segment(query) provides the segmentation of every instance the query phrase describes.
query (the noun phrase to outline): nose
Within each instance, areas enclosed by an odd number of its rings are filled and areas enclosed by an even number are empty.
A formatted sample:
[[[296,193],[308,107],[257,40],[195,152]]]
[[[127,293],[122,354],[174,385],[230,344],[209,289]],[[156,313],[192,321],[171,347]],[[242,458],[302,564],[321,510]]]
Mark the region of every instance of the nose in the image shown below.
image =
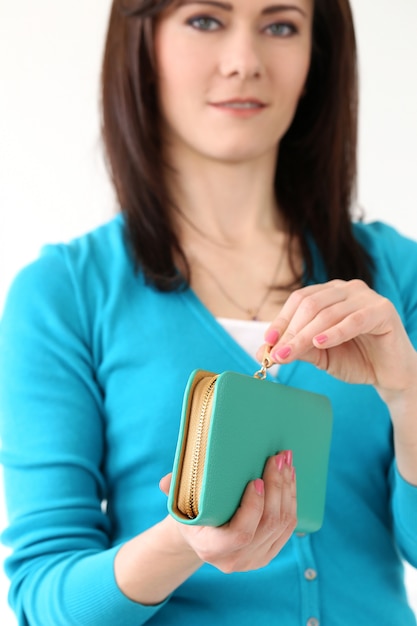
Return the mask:
[[[258,42],[256,40],[256,35],[244,28],[235,28],[221,44],[220,65],[220,72],[223,77],[237,77],[241,79],[259,78],[262,74],[263,68]]]

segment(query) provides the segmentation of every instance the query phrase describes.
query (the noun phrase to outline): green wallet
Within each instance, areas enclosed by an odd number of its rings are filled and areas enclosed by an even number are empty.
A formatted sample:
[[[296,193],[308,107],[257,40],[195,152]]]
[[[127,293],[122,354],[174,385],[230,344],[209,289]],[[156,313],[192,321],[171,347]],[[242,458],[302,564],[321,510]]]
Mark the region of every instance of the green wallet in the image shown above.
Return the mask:
[[[181,419],[167,509],[175,519],[188,524],[218,526],[228,522],[237,509],[248,482],[261,477],[267,458],[284,450],[291,450],[297,477],[297,532],[315,532],[323,523],[328,465],[332,426],[332,409],[329,399],[325,396],[255,377],[233,372],[217,374],[196,369],[190,376],[184,395]]]

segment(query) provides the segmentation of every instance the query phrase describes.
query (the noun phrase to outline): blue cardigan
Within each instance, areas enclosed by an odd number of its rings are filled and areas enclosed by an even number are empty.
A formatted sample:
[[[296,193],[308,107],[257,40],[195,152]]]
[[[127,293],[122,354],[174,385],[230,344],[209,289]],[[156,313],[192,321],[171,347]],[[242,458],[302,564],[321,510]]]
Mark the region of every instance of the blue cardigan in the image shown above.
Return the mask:
[[[343,383],[301,361],[280,367],[279,381],[329,395],[335,415],[324,526],[312,535],[294,535],[279,555],[263,570],[227,576],[206,564],[165,602],[152,608],[133,603],[120,592],[114,580],[113,561],[119,545],[162,519],[167,514],[166,499],[157,486],[160,478],[171,470],[175,449],[182,395],[190,371],[198,367],[213,371],[234,370],[252,375],[259,365],[228,335],[190,289],[181,293],[162,293],[144,284],[143,275],[135,273],[125,240],[123,219],[118,218],[69,244],[46,247],[39,259],[19,273],[10,290],[0,328],[0,416],[1,456],[10,524],[1,537],[12,550],[5,569],[11,580],[10,601],[21,626],[123,626],[187,624],[234,626],[272,625],[287,626],[411,626],[417,623],[407,604],[401,556],[417,567],[417,490],[399,476],[393,456],[392,429],[387,409],[373,387]],[[413,343],[417,347],[417,246],[386,225],[354,225],[356,235],[376,261],[375,289],[394,301]],[[314,258],[320,282],[326,279],[318,255]]]

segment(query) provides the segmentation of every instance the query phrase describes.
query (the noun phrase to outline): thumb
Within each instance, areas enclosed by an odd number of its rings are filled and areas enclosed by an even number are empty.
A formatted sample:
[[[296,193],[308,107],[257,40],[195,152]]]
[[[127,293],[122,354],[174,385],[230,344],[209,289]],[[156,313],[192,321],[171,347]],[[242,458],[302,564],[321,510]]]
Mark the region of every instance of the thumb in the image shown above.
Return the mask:
[[[170,487],[172,477],[172,473],[169,473],[162,478],[159,483],[159,487],[162,492],[166,495],[168,495]]]

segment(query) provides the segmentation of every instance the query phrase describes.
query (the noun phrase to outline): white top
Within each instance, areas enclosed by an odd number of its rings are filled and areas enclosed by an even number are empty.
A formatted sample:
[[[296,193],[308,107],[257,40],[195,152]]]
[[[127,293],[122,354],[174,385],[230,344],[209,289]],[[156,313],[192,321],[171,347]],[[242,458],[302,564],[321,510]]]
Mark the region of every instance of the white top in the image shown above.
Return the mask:
[[[271,322],[267,322],[255,320],[244,320],[220,317],[216,319],[222,326],[244,350],[250,354],[255,360],[257,351],[264,341],[264,334]],[[277,376],[279,365],[277,363],[267,370],[274,376]]]

